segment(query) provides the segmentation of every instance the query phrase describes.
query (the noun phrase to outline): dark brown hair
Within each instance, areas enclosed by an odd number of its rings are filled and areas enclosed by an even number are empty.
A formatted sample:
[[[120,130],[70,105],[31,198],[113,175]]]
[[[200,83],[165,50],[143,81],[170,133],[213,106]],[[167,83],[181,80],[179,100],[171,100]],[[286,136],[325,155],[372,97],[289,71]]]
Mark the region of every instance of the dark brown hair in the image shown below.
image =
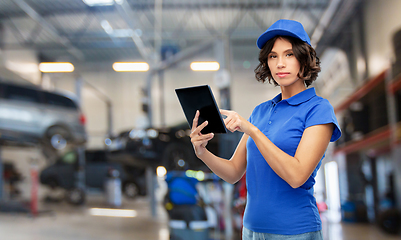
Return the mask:
[[[286,36],[276,36],[271,39],[266,42],[266,43],[260,51],[259,56],[259,65],[254,69],[256,79],[261,82],[265,82],[267,80],[270,84],[273,80],[274,85],[277,86],[279,85],[273,78],[270,70],[268,66],[268,56],[272,49],[276,40],[280,38],[288,40],[292,44],[292,48],[294,55],[300,64],[300,69],[298,75],[299,78],[304,81],[307,87],[311,85],[313,81],[315,81],[320,71],[320,61],[316,54],[315,50],[308,44],[297,38]]]

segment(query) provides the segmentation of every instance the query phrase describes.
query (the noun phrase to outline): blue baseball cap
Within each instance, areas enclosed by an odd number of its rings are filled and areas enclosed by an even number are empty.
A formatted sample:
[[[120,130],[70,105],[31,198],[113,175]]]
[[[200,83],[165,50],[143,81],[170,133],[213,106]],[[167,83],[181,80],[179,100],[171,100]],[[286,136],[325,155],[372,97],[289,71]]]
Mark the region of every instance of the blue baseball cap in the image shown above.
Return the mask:
[[[266,42],[272,38],[279,35],[282,36],[289,36],[297,38],[305,42],[310,45],[311,45],[309,36],[308,35],[304,29],[302,24],[299,22],[293,20],[281,19],[274,23],[261,35],[259,37],[256,42],[259,49],[262,49]]]

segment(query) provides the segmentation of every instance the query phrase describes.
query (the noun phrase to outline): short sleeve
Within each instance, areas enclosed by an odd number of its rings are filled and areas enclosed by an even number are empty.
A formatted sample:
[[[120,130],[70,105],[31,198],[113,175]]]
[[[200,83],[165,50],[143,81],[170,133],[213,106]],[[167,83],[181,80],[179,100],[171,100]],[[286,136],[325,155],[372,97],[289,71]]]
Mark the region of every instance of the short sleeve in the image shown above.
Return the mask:
[[[247,120],[249,122],[253,124],[252,119],[255,113],[256,111],[257,113],[257,111],[260,106],[259,104],[258,106],[257,106],[253,109],[251,114]]]
[[[333,142],[339,139],[341,135],[341,130],[340,128],[332,106],[329,102],[328,100],[324,99],[323,100],[310,109],[307,115],[305,124],[305,128],[316,125],[332,123],[334,124],[334,127],[332,135],[330,141]]]

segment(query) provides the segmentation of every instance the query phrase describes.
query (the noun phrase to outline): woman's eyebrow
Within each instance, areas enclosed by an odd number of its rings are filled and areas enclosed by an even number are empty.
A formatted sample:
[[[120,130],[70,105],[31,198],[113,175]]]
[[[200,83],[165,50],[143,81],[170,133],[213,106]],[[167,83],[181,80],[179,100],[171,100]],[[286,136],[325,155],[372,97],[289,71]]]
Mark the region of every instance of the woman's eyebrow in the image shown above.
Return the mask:
[[[292,47],[291,49],[288,49],[283,51],[284,53],[288,52],[292,52],[293,51]],[[277,54],[275,51],[271,51],[270,53],[274,53]]]

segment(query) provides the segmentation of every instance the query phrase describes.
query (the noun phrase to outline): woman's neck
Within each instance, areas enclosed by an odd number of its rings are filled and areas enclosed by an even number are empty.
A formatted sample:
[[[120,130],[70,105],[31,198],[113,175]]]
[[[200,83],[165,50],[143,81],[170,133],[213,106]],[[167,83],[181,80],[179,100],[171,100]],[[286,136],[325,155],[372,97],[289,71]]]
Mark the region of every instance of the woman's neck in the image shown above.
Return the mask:
[[[299,81],[289,86],[280,86],[281,90],[282,96],[281,100],[287,99],[307,89],[303,82]],[[302,84],[299,84],[300,83]]]

